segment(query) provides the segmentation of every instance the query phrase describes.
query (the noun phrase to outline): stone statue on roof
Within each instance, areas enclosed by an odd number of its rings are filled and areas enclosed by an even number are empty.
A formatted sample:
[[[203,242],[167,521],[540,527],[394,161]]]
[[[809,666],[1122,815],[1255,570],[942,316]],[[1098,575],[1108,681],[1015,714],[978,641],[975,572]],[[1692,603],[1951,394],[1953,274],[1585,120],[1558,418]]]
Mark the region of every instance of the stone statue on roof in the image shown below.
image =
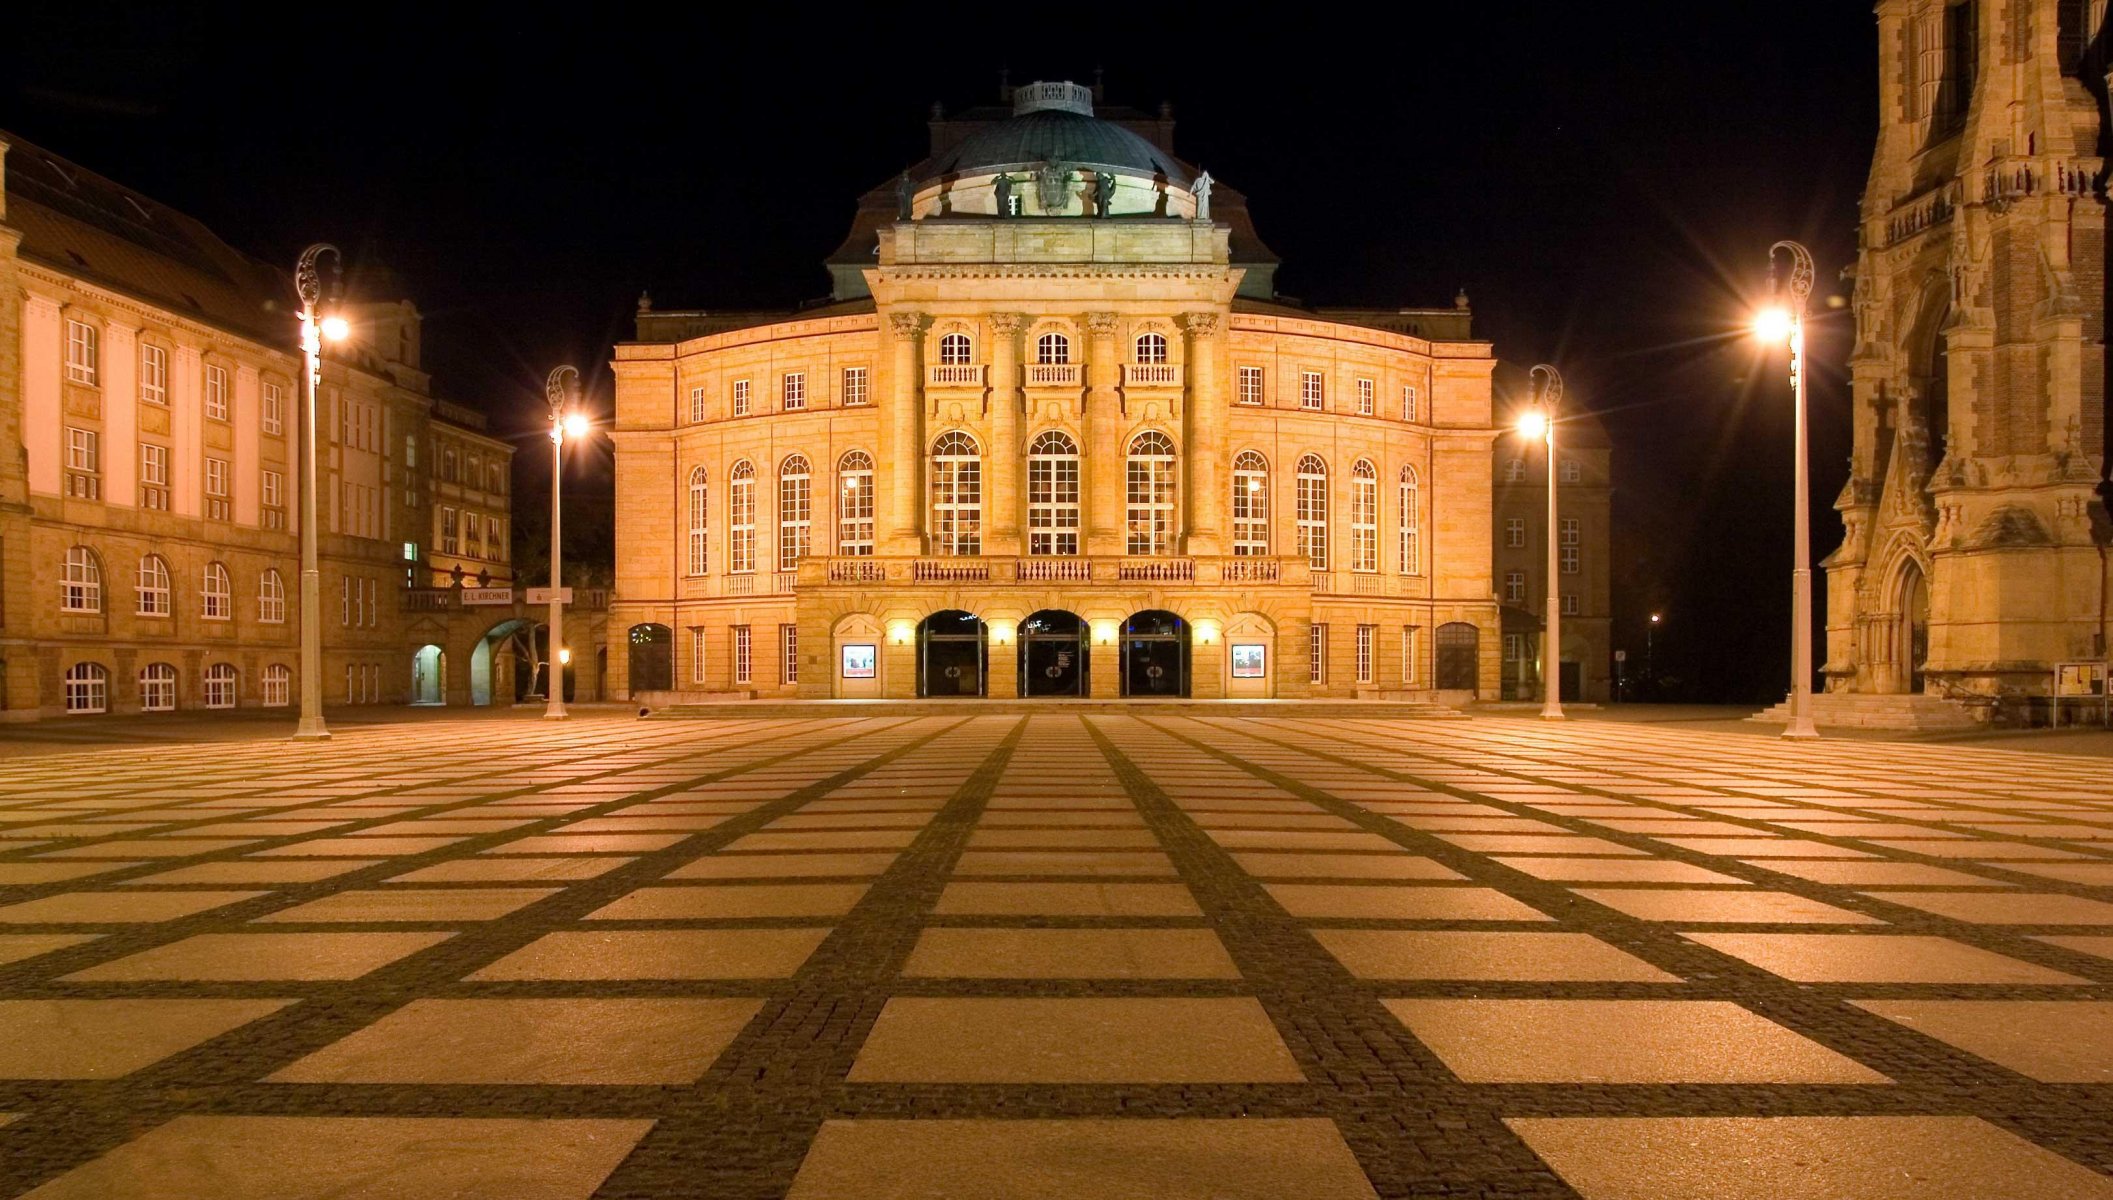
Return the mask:
[[[905,221],[912,219],[912,205],[914,194],[914,184],[905,170],[897,183],[897,219]]]
[[[1012,216],[1012,191],[1014,182],[1008,173],[1000,173],[993,179],[993,185],[997,215],[1001,217]]]
[[[1095,183],[1095,204],[1097,217],[1106,218],[1112,216],[1112,204],[1116,183],[1116,176],[1110,172],[1097,172]]]
[[[1206,220],[1210,218],[1210,200],[1214,182],[1208,171],[1203,171],[1192,183],[1190,189],[1195,200],[1195,220]]]

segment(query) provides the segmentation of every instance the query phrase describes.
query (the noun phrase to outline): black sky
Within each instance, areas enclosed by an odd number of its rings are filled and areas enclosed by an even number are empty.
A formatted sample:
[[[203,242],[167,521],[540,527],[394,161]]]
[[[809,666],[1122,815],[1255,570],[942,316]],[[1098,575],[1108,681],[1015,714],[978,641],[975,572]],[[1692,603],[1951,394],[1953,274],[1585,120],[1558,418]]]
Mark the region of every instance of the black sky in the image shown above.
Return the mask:
[[[249,6],[29,5],[0,56],[0,126],[203,219],[234,244],[277,262],[319,238],[398,271],[426,313],[426,355],[444,391],[524,433],[541,417],[541,378],[554,363],[576,361],[607,390],[604,364],[644,288],[664,307],[786,306],[827,291],[819,260],[841,240],[857,195],[923,155],[928,107],[992,102],[999,79],[1104,77],[1112,102],[1176,108],[1178,153],[1246,193],[1261,236],[1285,259],[1279,289],[1316,304],[1444,304],[1463,286],[1506,367],[1500,387],[1541,359],[1560,363],[1574,399],[1604,413],[1618,449],[1621,616],[1616,642],[1640,652],[1643,614],[1665,613],[1659,661],[1703,696],[1760,700],[1785,687],[1791,432],[1786,381],[1732,333],[1777,237],[1803,238],[1819,256],[1823,294],[1853,257],[1855,208],[1876,127],[1875,25],[1862,0],[1651,5],[1497,2],[1396,4],[1376,18],[1351,7],[1130,7],[866,6],[853,24],[825,6],[354,6],[337,23]],[[1840,539],[1831,503],[1846,474],[1845,321],[1815,337],[1814,530],[1820,554]],[[519,508],[534,504],[541,474],[523,465]],[[606,485],[606,462],[585,464],[582,491]]]

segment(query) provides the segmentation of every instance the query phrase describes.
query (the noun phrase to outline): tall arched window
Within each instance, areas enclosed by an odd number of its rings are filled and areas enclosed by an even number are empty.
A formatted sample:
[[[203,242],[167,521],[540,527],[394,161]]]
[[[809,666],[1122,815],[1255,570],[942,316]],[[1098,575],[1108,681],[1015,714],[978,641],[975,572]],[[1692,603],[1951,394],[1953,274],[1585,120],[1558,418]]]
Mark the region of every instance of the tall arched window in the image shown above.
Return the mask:
[[[980,461],[978,444],[965,432],[953,431],[943,435],[934,443],[931,466],[932,552],[943,555],[980,555]]]
[[[200,617],[209,620],[227,620],[232,618],[232,589],[228,572],[224,565],[214,562],[205,566],[202,576]]]
[[[1079,551],[1080,503],[1080,469],[1077,445],[1063,432],[1051,430],[1038,435],[1030,446],[1028,461],[1028,497],[1029,553],[1033,555],[1076,555]]]
[[[809,552],[811,543],[811,466],[805,456],[795,454],[782,461],[779,471],[779,501],[778,570],[791,572]]]
[[[160,712],[173,711],[176,707],[176,694],[177,672],[173,665],[166,663],[151,663],[142,668],[139,673],[140,704],[143,712]]]
[[[143,555],[139,564],[136,612],[142,616],[170,616],[172,611],[171,592],[171,576],[165,560],[157,554]]]
[[[68,714],[90,714],[106,712],[108,707],[108,670],[101,665],[91,662],[78,662],[67,670],[64,677],[64,708]]]
[[[688,531],[686,575],[699,576],[707,573],[709,564],[708,549],[708,523],[709,517],[708,470],[700,465],[693,468],[688,480]]]
[[[1269,512],[1268,463],[1259,452],[1249,450],[1237,456],[1233,465],[1231,508],[1233,554],[1237,556],[1266,556],[1269,552]]]
[[[734,573],[753,573],[755,569],[755,530],[754,467],[747,459],[734,464],[730,476],[729,531],[729,570]]]
[[[965,365],[971,362],[972,345],[969,337],[961,333],[947,333],[939,339],[939,362],[944,365]]]
[[[1326,466],[1318,456],[1309,454],[1299,459],[1296,469],[1296,513],[1298,553],[1307,557],[1314,570],[1328,570],[1328,507]]]
[[[62,611],[81,613],[100,613],[102,609],[102,585],[99,561],[92,550],[84,546],[73,546],[67,550],[64,563],[62,585]]]
[[[1070,364],[1071,343],[1067,335],[1051,332],[1042,334],[1036,341],[1037,364],[1052,365]]]
[[[1399,483],[1399,538],[1400,574],[1415,576],[1422,574],[1421,555],[1419,478],[1413,466],[1402,467]]]
[[[1126,487],[1127,553],[1133,555],[1158,556],[1170,552],[1175,505],[1174,446],[1165,433],[1146,431],[1133,438],[1128,450]]]
[[[265,707],[287,707],[290,702],[291,669],[283,664],[270,664],[263,668],[261,675],[261,704]]]
[[[842,456],[838,464],[838,540],[837,553],[849,556],[871,556],[874,550],[874,463],[864,451],[851,451]]]
[[[1352,569],[1361,572],[1378,571],[1377,483],[1376,468],[1367,460],[1359,459],[1353,465],[1350,521],[1352,537]]]
[[[1135,341],[1135,361],[1140,364],[1164,364],[1167,360],[1167,340],[1162,334],[1148,332],[1137,337]]]
[[[263,623],[283,624],[286,616],[286,599],[283,578],[276,569],[268,568],[261,573],[259,581],[259,621]]]
[[[203,676],[203,706],[210,709],[235,708],[237,697],[237,670],[233,664],[222,662],[207,667]]]

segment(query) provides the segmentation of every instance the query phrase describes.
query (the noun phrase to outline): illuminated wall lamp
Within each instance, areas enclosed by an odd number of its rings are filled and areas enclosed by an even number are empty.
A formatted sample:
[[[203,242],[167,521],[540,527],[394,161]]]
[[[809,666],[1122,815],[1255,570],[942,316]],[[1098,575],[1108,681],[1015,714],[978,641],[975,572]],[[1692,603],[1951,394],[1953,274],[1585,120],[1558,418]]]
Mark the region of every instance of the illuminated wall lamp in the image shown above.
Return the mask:
[[[911,622],[904,620],[896,620],[888,623],[888,638],[891,645],[909,645],[914,639],[915,627]]]
[[[987,625],[992,645],[1003,646],[1012,644],[1016,631],[1015,623],[1007,620],[992,620]]]
[[[1196,643],[1200,645],[1212,645],[1217,643],[1222,633],[1218,621],[1205,619],[1196,621],[1194,627],[1196,638]]]
[[[1092,633],[1094,644],[1106,646],[1114,645],[1117,639],[1118,623],[1111,620],[1098,620],[1092,622]]]

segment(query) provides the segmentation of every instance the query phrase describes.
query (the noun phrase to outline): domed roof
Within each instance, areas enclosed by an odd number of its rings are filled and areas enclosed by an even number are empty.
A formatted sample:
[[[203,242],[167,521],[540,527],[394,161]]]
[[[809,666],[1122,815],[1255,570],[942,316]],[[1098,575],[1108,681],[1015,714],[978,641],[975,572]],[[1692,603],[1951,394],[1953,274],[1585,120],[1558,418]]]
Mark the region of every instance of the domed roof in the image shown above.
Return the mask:
[[[1059,162],[1082,168],[1100,167],[1154,176],[1161,175],[1178,184],[1187,183],[1187,171],[1174,159],[1141,136],[1120,125],[1091,115],[1089,105],[1016,97],[1016,114],[974,133],[932,158],[925,166],[925,177],[967,175],[1046,162]],[[1031,86],[1075,88],[1075,85],[1035,85]]]

